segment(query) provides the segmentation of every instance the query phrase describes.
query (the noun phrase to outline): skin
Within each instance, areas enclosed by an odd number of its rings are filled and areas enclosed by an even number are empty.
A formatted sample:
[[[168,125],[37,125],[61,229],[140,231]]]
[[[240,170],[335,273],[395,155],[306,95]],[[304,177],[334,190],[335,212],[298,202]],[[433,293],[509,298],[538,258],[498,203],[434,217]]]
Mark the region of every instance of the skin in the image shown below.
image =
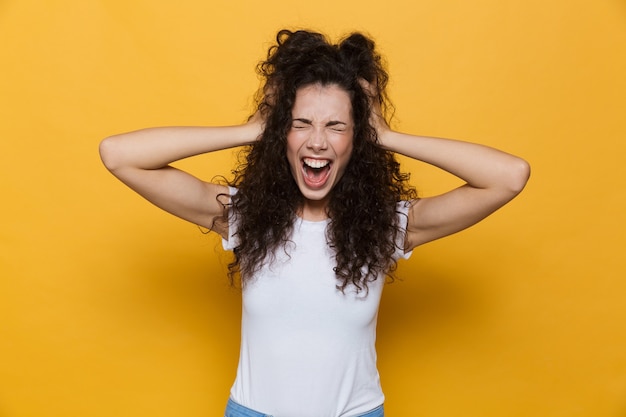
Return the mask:
[[[352,107],[348,92],[334,85],[326,86],[315,84],[298,89],[292,113],[293,122],[287,136],[287,156],[293,176],[305,200],[299,215],[306,220],[321,220],[327,217],[326,210],[332,189],[340,180],[351,157],[353,142],[353,130]],[[313,170],[309,166],[320,166],[321,175],[314,177],[308,174]]]
[[[363,86],[372,98],[371,124],[376,128],[381,146],[389,150],[440,168],[464,180],[465,184],[444,194],[413,201],[410,208],[405,246],[407,251],[425,243],[460,231],[480,221],[515,197],[524,187],[529,177],[530,169],[528,163],[520,158],[487,146],[454,140],[419,136],[391,130],[380,114],[375,87],[363,82]],[[165,127],[140,130],[106,138],[100,145],[100,153],[104,164],[115,176],[152,203],[177,216],[227,237],[228,229],[214,225],[213,219],[223,215],[223,206],[215,200],[218,194],[229,192],[226,187],[199,179],[190,174],[174,168],[168,164],[187,157],[252,143],[259,138],[263,130],[263,118],[257,113],[250,121],[242,125],[224,127]],[[325,206],[330,189],[340,179],[351,148],[351,135],[345,131],[345,137],[332,130],[332,123],[349,121],[343,117],[347,105],[336,87],[312,88],[305,87],[299,91],[293,111],[293,117],[308,126],[301,129],[296,122],[289,132],[289,157],[292,170],[305,199],[302,215],[313,220],[325,217]],[[317,190],[303,181],[301,160],[303,156],[320,157],[332,160],[331,173],[327,182]]]
[[[386,149],[435,166],[465,180],[465,184],[444,194],[413,201],[409,213],[405,250],[409,251],[420,245],[461,231],[481,221],[511,200],[524,189],[530,175],[530,165],[519,157],[483,145],[455,140],[412,135],[392,130],[383,118],[372,86],[363,82],[372,96],[373,110],[371,116],[371,122],[376,129],[381,146]]]

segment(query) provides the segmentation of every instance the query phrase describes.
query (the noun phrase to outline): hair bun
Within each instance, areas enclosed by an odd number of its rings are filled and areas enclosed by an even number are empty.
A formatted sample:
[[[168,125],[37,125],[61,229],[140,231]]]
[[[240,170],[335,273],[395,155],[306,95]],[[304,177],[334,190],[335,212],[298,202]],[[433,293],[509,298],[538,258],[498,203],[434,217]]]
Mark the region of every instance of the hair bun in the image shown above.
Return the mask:
[[[380,81],[378,76],[382,67],[380,55],[376,52],[374,41],[360,33],[353,33],[344,39],[338,46],[339,50],[339,54],[342,60],[348,68],[356,73],[358,78],[362,78],[371,83],[375,82],[376,84],[380,85]]]

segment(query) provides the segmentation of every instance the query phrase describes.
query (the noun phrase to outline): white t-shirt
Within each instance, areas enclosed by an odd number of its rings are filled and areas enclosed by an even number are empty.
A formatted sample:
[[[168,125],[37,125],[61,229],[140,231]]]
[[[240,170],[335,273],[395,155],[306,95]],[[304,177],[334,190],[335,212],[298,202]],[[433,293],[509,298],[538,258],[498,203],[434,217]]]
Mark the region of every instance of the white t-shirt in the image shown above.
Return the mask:
[[[370,411],[383,403],[384,399],[376,366],[375,340],[377,315],[384,282],[383,276],[368,285],[370,291],[357,293],[353,287],[348,287],[343,294],[336,286],[338,282],[333,271],[335,264],[333,252],[327,244],[326,231],[328,221],[314,222],[297,219],[291,240],[284,251],[279,250],[273,263],[265,266],[244,288],[240,358],[235,382],[231,390],[231,399],[245,407],[277,417],[351,417]],[[225,249],[231,250],[237,245],[236,236],[237,224],[232,222],[229,226],[229,239],[223,243]],[[402,230],[406,228],[407,203],[399,203],[398,208]],[[395,258],[408,258],[410,253],[405,254],[400,243]]]

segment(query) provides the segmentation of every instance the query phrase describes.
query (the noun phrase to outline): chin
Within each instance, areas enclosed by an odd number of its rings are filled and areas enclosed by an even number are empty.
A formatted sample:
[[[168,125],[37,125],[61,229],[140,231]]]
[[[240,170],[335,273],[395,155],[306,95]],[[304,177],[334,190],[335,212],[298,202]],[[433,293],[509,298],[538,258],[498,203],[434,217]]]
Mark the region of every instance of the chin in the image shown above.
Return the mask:
[[[322,201],[326,199],[329,195],[330,194],[330,190],[319,190],[313,191],[309,189],[304,189],[300,188],[300,191],[303,196],[306,200],[315,201]]]

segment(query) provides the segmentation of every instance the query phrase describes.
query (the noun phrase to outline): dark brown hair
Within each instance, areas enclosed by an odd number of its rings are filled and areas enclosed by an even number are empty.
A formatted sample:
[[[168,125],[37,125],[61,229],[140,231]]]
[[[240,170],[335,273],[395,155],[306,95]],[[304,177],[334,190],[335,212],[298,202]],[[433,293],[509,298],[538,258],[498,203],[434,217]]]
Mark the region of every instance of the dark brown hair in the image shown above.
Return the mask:
[[[259,64],[257,70],[264,81],[257,95],[258,109],[265,117],[266,125],[261,138],[248,149],[230,184],[238,189],[230,208],[237,219],[237,246],[234,250],[234,261],[228,266],[231,282],[239,274],[243,285],[265,264],[271,261],[276,250],[283,249],[289,240],[298,209],[303,202],[303,198],[291,173],[286,155],[286,136],[292,122],[292,110],[298,89],[314,84],[335,85],[348,92],[351,99],[354,125],[353,152],[343,176],[332,190],[328,210],[330,220],[327,232],[328,245],[335,251],[337,287],[343,291],[352,284],[360,291],[382,274],[390,274],[395,268],[393,257],[398,241],[403,242],[398,225],[396,202],[416,198],[414,189],[407,184],[408,175],[401,172],[394,155],[379,146],[376,132],[370,121],[372,99],[378,100],[384,110],[390,109],[386,91],[388,77],[373,41],[361,33],[353,33],[337,44],[330,43],[323,35],[314,32],[281,30],[277,35],[276,44],[269,49],[267,59]],[[362,84],[363,79],[378,90],[375,97],[369,97]]]

